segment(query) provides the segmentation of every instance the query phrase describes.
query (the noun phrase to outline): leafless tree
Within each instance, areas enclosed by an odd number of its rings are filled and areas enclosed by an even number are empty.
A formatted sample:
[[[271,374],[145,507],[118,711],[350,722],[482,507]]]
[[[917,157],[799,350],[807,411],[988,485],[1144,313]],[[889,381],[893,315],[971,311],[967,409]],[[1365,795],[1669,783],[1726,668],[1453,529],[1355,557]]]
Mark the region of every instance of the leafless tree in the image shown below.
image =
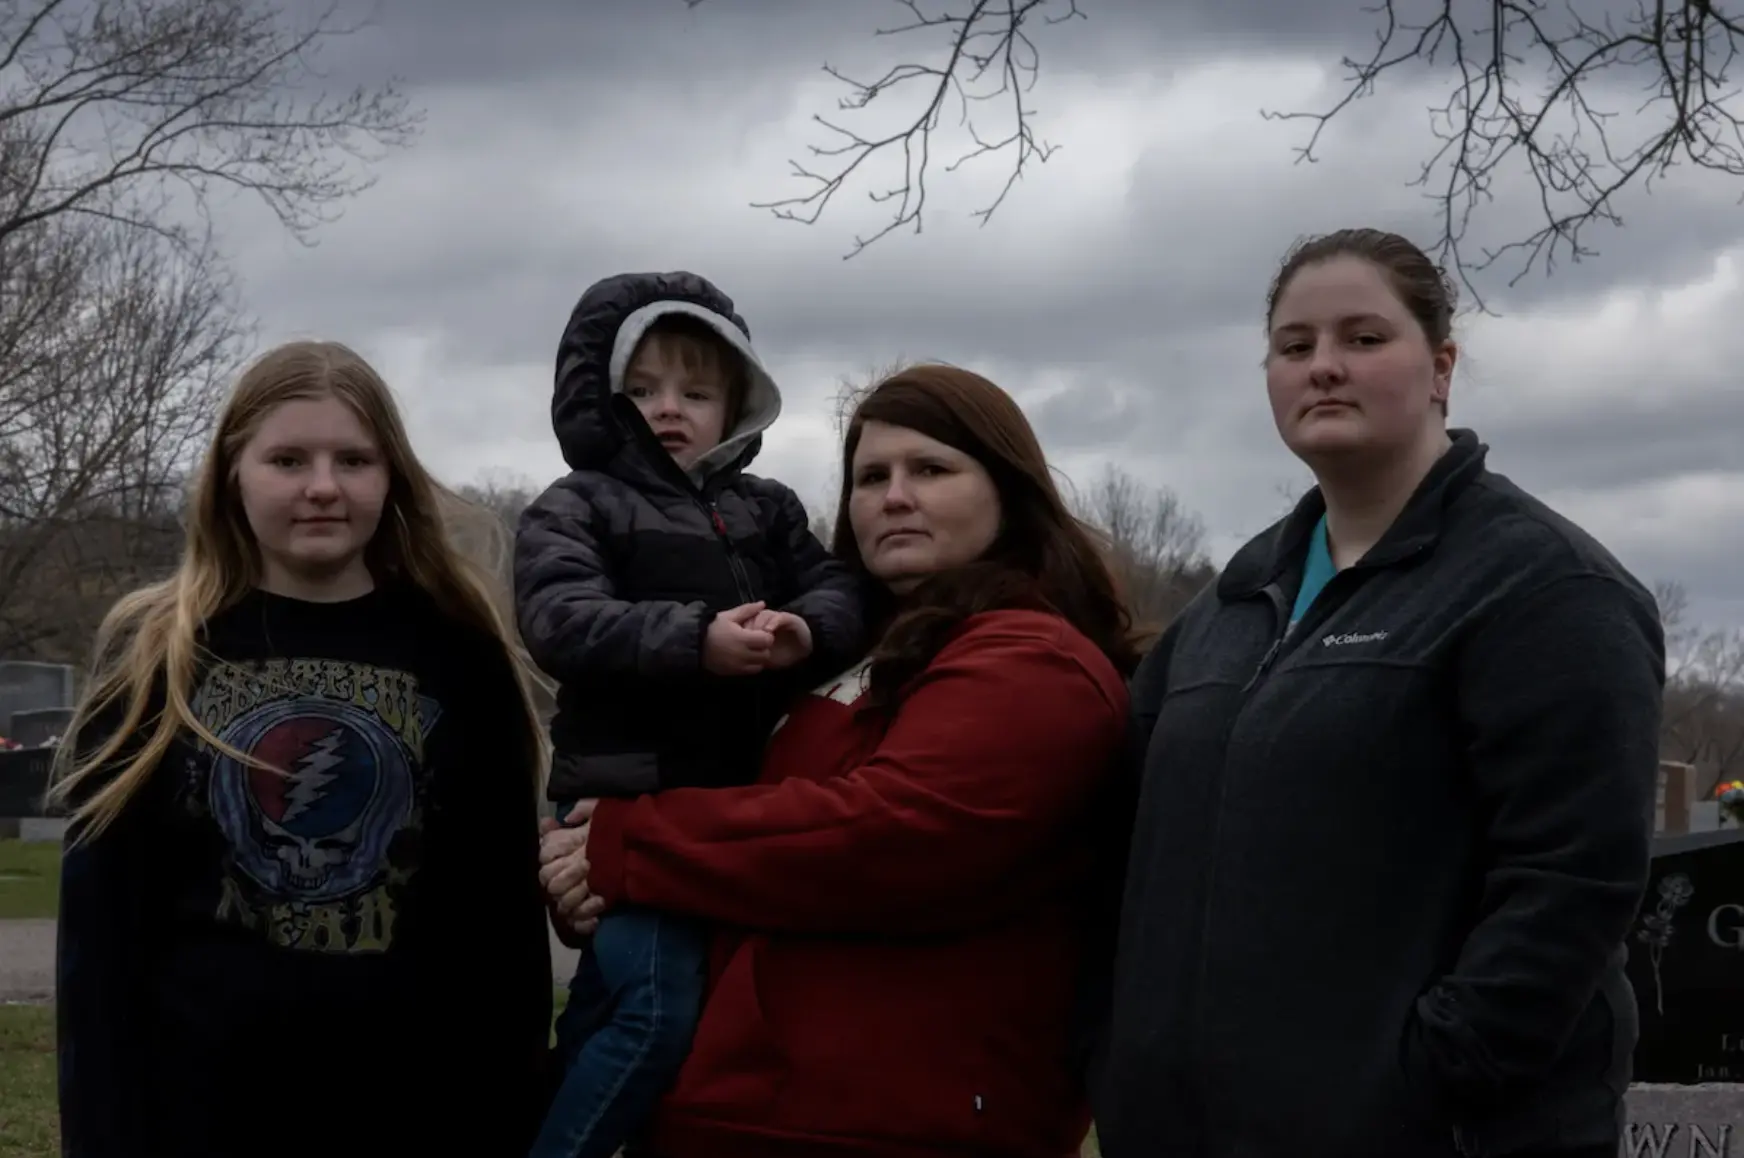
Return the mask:
[[[209,429],[223,380],[238,357],[247,330],[236,315],[233,292],[209,250],[167,245],[156,235],[92,218],[71,216],[43,221],[0,239],[0,654],[34,654],[46,641],[94,626],[93,615],[76,605],[82,595],[104,595],[162,565],[160,545],[165,528],[173,529],[186,471]]]
[[[1106,537],[1114,567],[1136,620],[1157,629],[1167,625],[1215,573],[1205,550],[1205,529],[1199,517],[1186,508],[1177,495],[1163,487],[1148,487],[1120,468],[1110,466],[1078,500],[1078,515],[1101,530]]]
[[[224,192],[255,195],[293,236],[307,242],[347,199],[369,186],[369,162],[412,139],[420,120],[392,85],[331,96],[319,90],[318,57],[322,46],[357,29],[330,6],[299,25],[268,0],[0,0],[0,655],[67,659],[82,652],[92,625],[118,591],[173,563],[182,484],[208,431],[222,384],[244,356],[251,331],[213,238],[210,198]]]
[[[472,483],[460,485],[457,492],[462,498],[491,512],[512,532],[518,523],[522,513],[538,494],[537,489],[529,482],[516,476],[499,474],[490,474]]]
[[[50,0],[3,0],[0,4],[0,122],[9,129],[0,146],[5,201],[0,238],[64,214],[80,213],[178,237],[176,193],[184,194],[199,211],[210,194],[225,189],[254,194],[296,236],[306,240],[347,201],[372,183],[366,163],[409,141],[420,120],[392,84],[331,96],[315,89],[318,55],[325,44],[360,27],[341,18],[338,0],[297,26],[270,0],[113,0],[97,4]]]
[[[1651,185],[1677,166],[1744,178],[1744,142],[1735,68],[1744,33],[1744,16],[1726,14],[1718,0],[1628,0],[1632,9],[1536,0],[1433,0],[1409,7],[1400,0],[1352,0],[1352,16],[1374,22],[1373,50],[1344,59],[1349,82],[1341,97],[1320,112],[1263,111],[1271,119],[1308,121],[1312,128],[1297,157],[1314,161],[1325,129],[1353,104],[1392,82],[1437,71],[1453,79],[1449,97],[1428,110],[1432,143],[1415,184],[1429,191],[1442,218],[1437,255],[1483,306],[1472,276],[1502,261],[1514,267],[1513,280],[1597,253],[1585,238],[1592,224],[1622,225],[1616,200],[1627,188]],[[886,228],[855,241],[848,257],[903,225],[922,225],[932,136],[948,106],[970,123],[976,147],[946,165],[947,171],[985,153],[1004,152],[1013,160],[1009,182],[979,216],[990,217],[1030,161],[1045,161],[1053,149],[1033,137],[1029,98],[1041,61],[1032,33],[1089,15],[1092,0],[895,0],[906,16],[879,36],[929,38],[927,45],[874,80],[854,79],[826,66],[848,88],[840,110],[850,114],[898,91],[918,91],[916,116],[887,136],[869,137],[836,120],[817,117],[834,141],[811,149],[812,163],[794,165],[795,174],[812,187],[806,194],[764,206],[793,219],[815,224],[837,192],[877,153],[902,152],[903,181],[869,196],[894,208]],[[1491,248],[1467,240],[1474,215],[1492,200],[1498,184],[1513,175],[1524,176],[1537,189],[1540,220],[1523,235]],[[1005,117],[997,135],[976,131],[969,110],[994,101]]]
[[[1033,134],[1030,95],[1039,72],[1040,56],[1032,31],[1082,18],[1077,0],[965,0],[957,7],[930,14],[919,0],[894,0],[905,12],[894,24],[877,32],[878,37],[931,36],[937,54],[895,65],[874,78],[856,78],[827,63],[823,71],[848,88],[837,107],[844,114],[864,109],[881,98],[901,99],[914,92],[913,114],[890,133],[868,137],[837,118],[813,116],[829,137],[829,144],[809,146],[810,162],[792,162],[792,172],[809,190],[791,197],[754,204],[784,219],[815,225],[840,190],[874,158],[893,151],[902,154],[901,179],[867,194],[874,203],[891,206],[892,218],[871,234],[855,237],[848,258],[900,228],[923,229],[935,132],[949,114],[969,133],[970,147],[942,164],[951,173],[972,161],[999,155],[1010,166],[998,196],[973,214],[985,225],[1032,163],[1045,163],[1057,149]],[[986,130],[988,119],[998,121],[998,130]],[[686,0],[690,8],[700,7],[704,0]]]
[[[1432,190],[1442,221],[1438,245],[1443,261],[1477,295],[1470,276],[1505,258],[1518,265],[1513,283],[1540,265],[1548,274],[1560,260],[1579,260],[1597,253],[1582,237],[1595,221],[1620,227],[1616,198],[1637,182],[1645,188],[1679,165],[1744,178],[1744,124],[1738,114],[1735,66],[1744,32],[1744,17],[1725,14],[1714,0],[1633,0],[1633,11],[1599,17],[1591,7],[1541,0],[1495,0],[1473,5],[1440,0],[1424,21],[1406,20],[1399,0],[1381,0],[1375,48],[1367,57],[1345,58],[1350,84],[1340,99],[1323,112],[1268,115],[1310,119],[1315,128],[1298,156],[1311,161],[1322,131],[1344,108],[1375,91],[1382,80],[1425,66],[1446,69],[1455,80],[1447,101],[1430,109],[1431,132],[1437,143],[1415,183]],[[1528,233],[1497,247],[1470,249],[1464,244],[1474,213],[1488,202],[1510,169],[1523,170],[1537,189],[1541,222]]]
[[[497,475],[457,487],[454,495],[459,501],[444,513],[446,526],[459,549],[489,571],[497,581],[501,610],[513,620],[513,544],[521,514],[538,494],[526,481],[505,475]]]
[[[500,471],[454,489],[458,504],[445,512],[445,523],[458,548],[493,574],[500,612],[513,631],[517,622],[514,605],[513,542],[521,514],[537,496],[538,490],[524,478]],[[529,657],[523,657],[535,674],[533,696],[536,709],[547,723],[555,710],[556,681],[538,670]]]
[[[1708,629],[1689,621],[1687,596],[1681,584],[1659,583],[1655,590],[1666,632],[1667,676],[1661,750],[1665,758],[1691,763],[1708,774],[1708,792],[1718,782],[1744,777],[1744,631]]]

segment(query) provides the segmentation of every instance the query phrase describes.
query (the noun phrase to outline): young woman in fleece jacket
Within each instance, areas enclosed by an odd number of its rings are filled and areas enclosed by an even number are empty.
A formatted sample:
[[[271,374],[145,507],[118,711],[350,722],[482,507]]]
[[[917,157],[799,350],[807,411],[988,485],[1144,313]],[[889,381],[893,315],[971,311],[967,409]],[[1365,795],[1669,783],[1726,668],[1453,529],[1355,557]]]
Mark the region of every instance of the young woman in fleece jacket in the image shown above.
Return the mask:
[[[802,698],[772,734],[757,785],[581,803],[569,827],[547,835],[545,877],[560,924],[584,933],[600,909],[627,902],[689,914],[715,923],[709,995],[691,1053],[640,1145],[661,1158],[1001,1155],[1058,1158],[1078,1152],[1090,1119],[1074,1052],[1075,1000],[1086,943],[1083,902],[1099,847],[1108,772],[1127,729],[1126,677],[1136,659],[1128,618],[1094,539],[1064,506],[1032,429],[1010,396],[971,372],[928,364],[888,377],[863,397],[848,426],[834,549],[880,590],[882,632],[868,659]]]

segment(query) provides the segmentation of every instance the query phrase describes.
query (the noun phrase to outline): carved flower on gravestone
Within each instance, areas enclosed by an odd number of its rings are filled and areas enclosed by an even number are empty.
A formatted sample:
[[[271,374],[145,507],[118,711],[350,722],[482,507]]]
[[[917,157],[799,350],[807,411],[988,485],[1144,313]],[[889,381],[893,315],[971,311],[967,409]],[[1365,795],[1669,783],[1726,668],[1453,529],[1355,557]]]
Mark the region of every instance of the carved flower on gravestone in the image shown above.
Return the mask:
[[[1720,784],[1716,789],[1715,797],[1719,804],[1721,812],[1735,824],[1744,825],[1744,781],[1736,780]]]
[[[1685,874],[1675,873],[1660,881],[1658,889],[1659,898],[1655,911],[1644,916],[1636,938],[1647,946],[1654,979],[1656,1012],[1664,1015],[1664,994],[1661,973],[1661,967],[1664,951],[1670,944],[1674,931],[1674,920],[1678,911],[1690,902],[1694,894],[1693,884]]]

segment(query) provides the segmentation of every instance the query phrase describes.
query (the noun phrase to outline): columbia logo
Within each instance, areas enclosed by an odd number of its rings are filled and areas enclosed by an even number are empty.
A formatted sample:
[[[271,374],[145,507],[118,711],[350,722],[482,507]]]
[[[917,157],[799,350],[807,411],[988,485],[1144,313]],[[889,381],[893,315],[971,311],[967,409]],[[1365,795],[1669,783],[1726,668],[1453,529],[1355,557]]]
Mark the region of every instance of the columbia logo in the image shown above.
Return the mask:
[[[1384,630],[1373,632],[1363,633],[1328,634],[1321,639],[1322,646],[1329,647],[1378,642],[1386,639],[1389,633]]]

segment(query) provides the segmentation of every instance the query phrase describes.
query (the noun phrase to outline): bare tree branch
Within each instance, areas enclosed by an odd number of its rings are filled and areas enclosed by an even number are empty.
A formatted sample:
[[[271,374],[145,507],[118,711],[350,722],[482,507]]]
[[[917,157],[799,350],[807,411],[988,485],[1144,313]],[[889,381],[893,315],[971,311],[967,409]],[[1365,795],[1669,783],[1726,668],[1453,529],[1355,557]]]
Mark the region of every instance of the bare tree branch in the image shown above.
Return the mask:
[[[522,513],[538,495],[538,490],[525,478],[507,474],[498,473],[485,475],[477,481],[459,486],[455,491],[462,499],[492,513],[511,532],[515,529]]]
[[[885,135],[867,136],[841,120],[814,115],[833,143],[808,147],[811,162],[792,161],[792,175],[811,188],[807,193],[754,205],[783,219],[815,225],[835,197],[874,157],[897,151],[902,157],[901,179],[867,193],[872,203],[890,206],[891,217],[879,230],[855,238],[845,260],[904,226],[921,233],[927,206],[928,178],[939,160],[933,155],[934,134],[951,108],[973,145],[942,166],[948,174],[975,160],[1000,154],[1009,158],[1010,170],[997,196],[971,215],[986,225],[1031,163],[1045,163],[1058,149],[1036,137],[1032,129],[1033,106],[1028,96],[1040,71],[1040,55],[1029,29],[1085,18],[1076,0],[965,0],[941,13],[929,14],[919,0],[892,0],[907,12],[902,22],[877,31],[878,37],[932,36],[938,47],[930,63],[900,63],[873,79],[858,79],[827,63],[823,70],[850,90],[837,103],[840,113],[858,113],[882,98],[895,101],[898,93],[916,92],[914,114]],[[975,114],[979,105],[1000,107],[1001,130],[983,133]],[[696,9],[704,0],[685,0],[689,8]]]
[[[1536,0],[1489,0],[1475,7],[1446,0],[1425,23],[1403,20],[1396,0],[1386,0],[1369,11],[1380,21],[1374,51],[1365,59],[1345,58],[1349,88],[1330,108],[1318,113],[1265,113],[1270,119],[1307,119],[1315,126],[1297,158],[1312,162],[1326,126],[1390,75],[1421,66],[1447,69],[1455,77],[1451,95],[1430,111],[1430,132],[1438,143],[1413,183],[1430,190],[1441,217],[1440,258],[1485,308],[1471,277],[1505,259],[1519,264],[1510,285],[1538,267],[1551,274],[1560,260],[1578,261],[1597,253],[1583,238],[1594,222],[1622,226],[1615,199],[1630,185],[1646,188],[1679,164],[1744,178],[1744,123],[1735,111],[1737,91],[1732,75],[1744,22],[1722,14],[1711,0],[1640,0],[1627,18],[1595,21],[1581,14],[1581,5]],[[1533,182],[1542,224],[1516,240],[1472,252],[1466,242],[1474,214],[1490,201],[1512,167]],[[1621,102],[1630,88],[1645,94],[1633,108],[1600,106],[1605,94]]]
[[[333,0],[301,29],[289,26],[280,7],[261,0],[116,0],[112,3],[67,5],[63,0],[0,0],[0,162],[0,237],[61,214],[80,213],[118,219],[142,228],[172,231],[153,195],[177,186],[199,206],[219,187],[255,194],[294,236],[305,241],[347,200],[373,183],[365,164],[412,140],[422,120],[392,84],[332,96],[314,90],[319,52],[327,42],[356,33],[363,25],[339,19],[339,0]]]
[[[460,507],[445,511],[445,526],[460,551],[492,572],[497,580],[496,591],[503,604],[499,609],[509,624],[517,622],[511,600],[514,587],[513,562],[513,541],[521,513],[538,497],[538,489],[524,477],[498,473],[455,488]],[[533,702],[542,719],[548,720],[555,709],[556,683],[542,675],[533,682]]]
[[[1430,0],[1428,18],[1409,20],[1400,0],[1359,7],[1377,25],[1371,52],[1343,60],[1349,81],[1342,96],[1321,112],[1261,111],[1270,120],[1307,120],[1313,126],[1297,160],[1316,162],[1325,130],[1340,114],[1387,82],[1438,70],[1453,80],[1448,99],[1429,109],[1430,151],[1412,185],[1425,189],[1439,211],[1440,236],[1428,245],[1483,309],[1488,309],[1473,277],[1501,263],[1515,267],[1510,282],[1598,253],[1586,238],[1592,225],[1622,226],[1617,200],[1630,187],[1646,189],[1679,166],[1744,178],[1744,116],[1734,69],[1744,37],[1744,16],[1727,15],[1716,0],[1634,0],[1627,14],[1602,16],[1565,0]],[[952,101],[968,123],[971,104],[1003,98],[1009,131],[986,137],[969,124],[975,146],[945,169],[990,152],[1011,152],[1012,173],[995,201],[977,214],[986,222],[1031,161],[1046,161],[1055,149],[1030,135],[1028,98],[1041,64],[1030,30],[1084,16],[1076,0],[958,0],[942,14],[928,15],[917,0],[897,0],[909,18],[878,35],[937,34],[939,48],[892,67],[877,79],[857,80],[825,67],[851,91],[839,102],[843,111],[859,110],[902,87],[920,90],[916,116],[887,135],[870,137],[831,119],[815,118],[835,140],[809,150],[816,166],[794,163],[794,174],[813,187],[806,194],[758,205],[789,219],[815,224],[844,185],[877,153],[901,151],[903,178],[870,198],[893,206],[893,217],[881,230],[855,240],[850,257],[905,224],[921,231],[934,131]],[[1536,193],[1540,225],[1491,248],[1470,240],[1473,221],[1510,177],[1524,178]]]
[[[1744,776],[1744,630],[1710,630],[1689,621],[1687,594],[1679,583],[1664,582],[1654,587],[1666,635],[1667,673],[1661,745],[1664,756],[1696,765],[1704,774],[1706,796],[1719,782]]]
[[[247,351],[249,328],[214,240],[207,199],[221,192],[252,193],[302,242],[371,182],[368,163],[413,138],[420,120],[391,84],[332,96],[319,91],[321,47],[361,27],[341,20],[337,0],[297,27],[269,0],[0,0],[0,654],[76,659],[115,594],[174,564],[183,481],[207,437],[223,385]]]
[[[97,617],[117,591],[163,565],[164,530],[173,531],[185,474],[202,447],[227,377],[249,336],[237,312],[234,290],[209,246],[171,245],[155,234],[87,217],[67,216],[0,238],[0,348],[14,352],[0,380],[0,655],[34,651],[45,639],[70,634],[87,641]],[[158,545],[146,552],[142,534]]]
[[[1205,526],[1171,490],[1147,487],[1119,468],[1109,466],[1077,503],[1079,517],[1101,530],[1107,543],[1113,568],[1135,620],[1160,630],[1170,622],[1215,572],[1205,550]]]

